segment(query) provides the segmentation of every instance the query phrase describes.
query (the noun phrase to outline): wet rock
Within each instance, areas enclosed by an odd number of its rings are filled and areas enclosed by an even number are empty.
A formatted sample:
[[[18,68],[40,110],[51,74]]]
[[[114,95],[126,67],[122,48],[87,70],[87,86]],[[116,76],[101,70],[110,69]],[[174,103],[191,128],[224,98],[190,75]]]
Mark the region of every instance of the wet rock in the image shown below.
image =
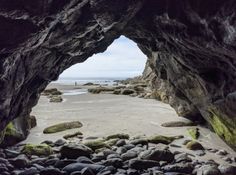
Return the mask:
[[[16,158],[10,159],[9,160],[12,165],[17,168],[23,168],[27,167],[30,161],[29,160],[26,155],[20,154],[22,155],[17,156]]]
[[[188,163],[176,163],[178,164],[168,165],[164,166],[163,169],[164,171],[169,172],[175,172],[182,173],[191,174],[194,168],[192,164]]]
[[[110,135],[106,137],[107,140],[112,139],[129,139],[129,135],[127,134],[121,133],[116,134]]]
[[[4,152],[7,158],[13,158],[17,157],[20,153],[20,152],[13,150],[9,149],[5,149]]]
[[[77,161],[75,160],[70,159],[66,159],[64,160],[58,160],[55,164],[54,166],[57,168],[60,168],[61,169],[68,165],[73,163],[77,163]]]
[[[62,95],[62,92],[60,91],[56,88],[48,88],[50,89],[45,89],[42,93],[42,95],[48,96],[53,95]]]
[[[63,168],[63,171],[67,171],[65,172],[70,173],[77,171],[81,171],[83,168],[87,168],[86,167],[91,169],[94,173],[98,173],[100,171],[105,168],[103,165],[90,164],[78,163],[72,163],[74,164],[70,164]]]
[[[116,146],[121,147],[119,146],[124,146],[126,143],[125,139],[121,139],[116,142]]]
[[[135,93],[135,90],[131,89],[123,89],[121,92],[122,95],[130,95]]]
[[[183,136],[168,136],[156,135],[158,136],[153,136],[148,138],[148,142],[156,144],[160,143],[165,144],[169,144],[174,141],[174,140],[183,138]]]
[[[125,153],[121,155],[122,160],[124,160],[124,161],[132,159],[137,157],[138,155],[136,154],[138,153],[132,150],[130,150]]]
[[[224,156],[228,154],[229,153],[225,150],[219,150],[219,151],[215,153],[218,155]]]
[[[171,121],[173,122],[168,122],[161,124],[161,126],[166,127],[180,127],[191,126],[195,126],[196,124],[190,121],[186,122],[182,121]]]
[[[105,143],[105,140],[91,140],[93,141],[88,141],[84,142],[84,145],[90,148],[94,151],[98,149],[105,148],[109,148],[109,145]]]
[[[90,168],[86,167],[85,169],[84,167],[81,171],[81,175],[96,175],[94,173]]]
[[[40,175],[63,175],[64,173],[58,169],[56,168],[44,168],[44,169],[40,171]]]
[[[71,134],[67,134],[63,136],[64,139],[68,139],[76,137],[80,137],[84,134],[82,132],[78,131],[76,132]]]
[[[77,158],[76,161],[80,163],[93,164],[94,162],[87,157],[83,156],[81,156]]]
[[[221,175],[221,173],[219,169],[218,170],[217,166],[211,165],[205,165],[201,166],[198,170],[197,168],[197,175]]]
[[[56,146],[62,146],[66,144],[66,141],[62,139],[59,139],[55,141],[54,144]]]
[[[191,141],[187,143],[186,147],[191,150],[204,150],[204,148],[199,142],[193,141]]]
[[[62,97],[60,96],[52,95],[54,96],[50,96],[49,102],[55,103],[59,103],[63,101]]]
[[[222,175],[235,175],[236,173],[236,166],[228,165],[219,165],[218,168],[220,171]]]
[[[122,159],[118,158],[110,158],[102,163],[104,164],[102,165],[108,166],[112,166],[116,168],[121,168],[123,165],[123,163]]]
[[[61,123],[45,128],[43,131],[44,134],[48,134],[64,131],[70,129],[72,129],[79,128],[83,126],[81,122],[77,121],[72,121],[74,122],[67,122]]]
[[[40,144],[36,145],[32,144],[26,144],[23,148],[21,152],[28,155],[46,156],[47,156],[53,153],[53,151],[51,147],[49,145],[45,144]]]
[[[175,161],[176,163],[185,162],[192,162],[192,159],[185,153],[182,153],[175,155]]]
[[[91,157],[90,156],[90,155],[93,151],[88,147],[84,145],[80,144],[76,144],[70,143],[71,144],[64,145],[60,150],[61,156],[64,158],[75,159],[81,156]]]
[[[140,138],[138,139],[130,140],[129,144],[134,145],[138,145],[139,144],[144,145],[148,145],[148,140],[145,138]]]
[[[18,174],[21,175],[34,175],[39,174],[39,170],[37,168],[33,167],[29,168]]]
[[[145,160],[133,159],[129,161],[129,167],[133,169],[140,170],[146,169],[154,167],[159,166],[159,163],[157,161],[149,160]]]
[[[151,150],[143,151],[145,152],[141,153],[140,158],[146,160],[162,161],[172,162],[174,159],[174,154],[172,153],[168,150],[161,150],[155,149],[157,150]]]

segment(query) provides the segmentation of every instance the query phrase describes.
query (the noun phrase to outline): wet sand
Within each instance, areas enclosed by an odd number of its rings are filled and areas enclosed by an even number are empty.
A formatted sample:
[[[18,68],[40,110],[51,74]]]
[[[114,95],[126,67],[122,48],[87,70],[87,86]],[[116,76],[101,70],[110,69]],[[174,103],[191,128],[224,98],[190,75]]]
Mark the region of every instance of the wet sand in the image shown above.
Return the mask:
[[[145,135],[149,136],[154,135],[165,135],[169,136],[180,135],[184,135],[184,139],[174,141],[173,143],[182,146],[182,148],[170,148],[173,150],[177,150],[181,151],[183,150],[192,154],[193,152],[189,150],[186,150],[182,144],[184,140],[192,138],[187,133],[187,128],[192,128],[190,127],[166,128],[161,126],[161,124],[169,121],[183,121],[187,119],[179,117],[169,105],[152,99],[145,99],[121,95],[105,94],[94,94],[86,93],[86,89],[77,89],[73,86],[56,84],[51,84],[50,87],[57,87],[60,91],[64,92],[63,97],[63,103],[49,103],[48,97],[42,96],[41,97],[37,106],[33,108],[32,115],[35,115],[37,119],[37,127],[33,128],[25,143],[40,143],[45,140],[50,140],[54,141],[69,133],[73,133],[79,129],[83,134],[84,138],[92,136],[95,137],[103,137],[111,134],[122,133],[126,133],[132,136]],[[201,135],[199,141],[204,147],[209,148],[223,149],[229,152],[230,157],[236,156],[236,153],[221,140],[221,139],[208,129],[199,126]],[[68,130],[63,132],[52,134],[43,134],[43,130],[44,128],[57,123],[72,121],[76,121],[78,120],[83,123],[83,128]],[[208,153],[202,157],[195,157],[198,159],[212,159],[220,163],[225,163],[219,156],[212,153]]]

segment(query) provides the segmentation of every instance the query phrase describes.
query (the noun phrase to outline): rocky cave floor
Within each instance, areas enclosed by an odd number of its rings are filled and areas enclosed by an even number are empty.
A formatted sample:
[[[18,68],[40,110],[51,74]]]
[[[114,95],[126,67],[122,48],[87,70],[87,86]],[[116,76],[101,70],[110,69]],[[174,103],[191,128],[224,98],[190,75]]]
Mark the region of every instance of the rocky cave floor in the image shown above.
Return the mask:
[[[232,157],[224,150],[219,150],[212,148],[204,148],[201,144],[196,141],[185,141],[182,146],[186,146],[189,149],[193,150],[193,154],[186,153],[181,151],[170,151],[169,147],[182,147],[171,142],[179,137],[172,137],[158,136],[147,139],[148,138],[134,138],[130,139],[128,135],[124,134],[118,134],[107,137],[105,140],[96,141],[92,140],[83,145],[81,142],[71,142],[60,139],[55,142],[47,141],[39,145],[23,144],[3,149],[0,149],[0,175],[96,175],[107,175],[111,174],[122,175],[185,175],[189,174],[206,175],[236,175],[236,157]],[[204,155],[207,151],[218,155],[228,163],[226,164],[217,164],[214,160],[200,161],[195,157]]]

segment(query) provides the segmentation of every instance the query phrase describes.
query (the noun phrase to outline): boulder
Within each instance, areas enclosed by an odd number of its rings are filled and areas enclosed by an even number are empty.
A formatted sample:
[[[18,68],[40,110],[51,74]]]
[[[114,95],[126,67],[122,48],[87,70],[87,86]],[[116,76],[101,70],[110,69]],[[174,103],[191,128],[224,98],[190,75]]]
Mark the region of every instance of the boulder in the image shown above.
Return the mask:
[[[43,130],[44,135],[45,134],[49,134],[63,131],[71,129],[79,128],[83,126],[81,122],[77,121],[72,121],[74,122],[66,122],[53,125],[48,127]]]
[[[69,143],[69,144],[62,146],[60,150],[61,156],[61,157],[71,159],[76,159],[81,156],[91,157],[89,156],[94,152],[90,148],[82,144]]]

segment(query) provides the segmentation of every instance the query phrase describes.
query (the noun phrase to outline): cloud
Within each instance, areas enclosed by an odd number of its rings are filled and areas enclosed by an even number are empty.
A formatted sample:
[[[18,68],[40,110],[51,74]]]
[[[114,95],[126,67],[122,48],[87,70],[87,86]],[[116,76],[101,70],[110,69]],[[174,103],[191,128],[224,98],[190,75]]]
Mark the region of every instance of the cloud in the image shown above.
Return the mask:
[[[96,54],[89,58],[83,63],[81,63],[74,65],[63,72],[60,77],[131,77],[136,76],[141,74],[144,68],[146,61],[146,57],[137,46],[134,42],[123,36],[122,36],[116,40],[108,47],[106,51],[102,53]]]

